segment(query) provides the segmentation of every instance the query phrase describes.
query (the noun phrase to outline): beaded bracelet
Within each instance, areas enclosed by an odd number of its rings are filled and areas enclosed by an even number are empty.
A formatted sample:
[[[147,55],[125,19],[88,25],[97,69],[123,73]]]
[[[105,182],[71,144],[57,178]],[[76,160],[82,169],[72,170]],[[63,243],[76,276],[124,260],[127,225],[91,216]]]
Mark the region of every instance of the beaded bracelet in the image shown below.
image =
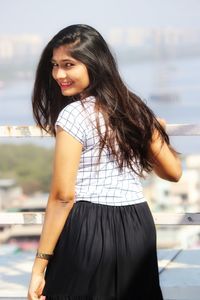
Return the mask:
[[[37,251],[36,256],[37,258],[46,259],[44,260],[49,260],[53,255],[54,254],[49,254],[38,252]]]

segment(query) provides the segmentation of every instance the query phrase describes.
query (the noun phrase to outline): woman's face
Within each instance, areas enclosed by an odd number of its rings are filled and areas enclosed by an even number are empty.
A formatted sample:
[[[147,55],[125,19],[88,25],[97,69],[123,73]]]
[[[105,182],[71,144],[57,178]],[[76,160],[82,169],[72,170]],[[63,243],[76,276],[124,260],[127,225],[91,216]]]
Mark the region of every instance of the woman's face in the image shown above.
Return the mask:
[[[75,59],[70,55],[66,45],[63,45],[53,50],[52,63],[53,66],[52,71],[52,75],[53,77],[60,87],[63,96],[74,96],[78,94],[81,94],[89,85],[89,77],[87,69],[85,65],[81,62]]]

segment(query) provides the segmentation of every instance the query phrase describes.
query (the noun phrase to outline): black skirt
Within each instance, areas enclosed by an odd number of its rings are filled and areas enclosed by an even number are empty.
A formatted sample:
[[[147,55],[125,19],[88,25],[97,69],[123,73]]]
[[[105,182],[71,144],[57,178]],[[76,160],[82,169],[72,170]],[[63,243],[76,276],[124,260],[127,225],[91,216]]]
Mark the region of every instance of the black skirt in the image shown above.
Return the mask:
[[[45,285],[42,295],[46,295],[46,300],[157,300],[163,300],[159,282],[156,246],[156,236],[155,227],[152,216],[147,203],[145,202],[139,204],[124,206],[112,206],[92,203],[85,201],[81,201],[75,203],[67,219],[55,248],[53,257],[48,264],[45,275]]]

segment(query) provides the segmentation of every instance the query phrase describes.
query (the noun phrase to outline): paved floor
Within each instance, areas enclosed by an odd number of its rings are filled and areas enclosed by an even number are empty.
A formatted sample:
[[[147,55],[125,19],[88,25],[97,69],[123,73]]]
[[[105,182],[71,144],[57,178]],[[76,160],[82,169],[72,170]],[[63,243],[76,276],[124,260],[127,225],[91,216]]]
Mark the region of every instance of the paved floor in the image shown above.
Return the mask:
[[[200,249],[195,250],[162,250],[158,251],[158,255],[160,275],[160,282],[165,300],[200,300]],[[15,249],[11,247],[0,251],[0,300],[15,300],[13,299],[26,300],[27,289],[30,278],[31,270],[35,253],[35,251],[19,252]]]

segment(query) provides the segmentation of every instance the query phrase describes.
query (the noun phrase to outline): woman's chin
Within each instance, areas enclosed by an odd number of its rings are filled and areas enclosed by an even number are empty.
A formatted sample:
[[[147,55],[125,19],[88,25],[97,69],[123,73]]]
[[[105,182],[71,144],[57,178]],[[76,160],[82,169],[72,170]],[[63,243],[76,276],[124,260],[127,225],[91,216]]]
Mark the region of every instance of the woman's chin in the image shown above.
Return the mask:
[[[72,91],[68,90],[61,90],[62,95],[65,96],[71,97],[79,95],[83,94],[82,93],[82,91],[74,91],[70,90]]]
[[[76,95],[76,93],[71,91],[63,90],[61,92],[63,96],[70,96],[68,97]]]

